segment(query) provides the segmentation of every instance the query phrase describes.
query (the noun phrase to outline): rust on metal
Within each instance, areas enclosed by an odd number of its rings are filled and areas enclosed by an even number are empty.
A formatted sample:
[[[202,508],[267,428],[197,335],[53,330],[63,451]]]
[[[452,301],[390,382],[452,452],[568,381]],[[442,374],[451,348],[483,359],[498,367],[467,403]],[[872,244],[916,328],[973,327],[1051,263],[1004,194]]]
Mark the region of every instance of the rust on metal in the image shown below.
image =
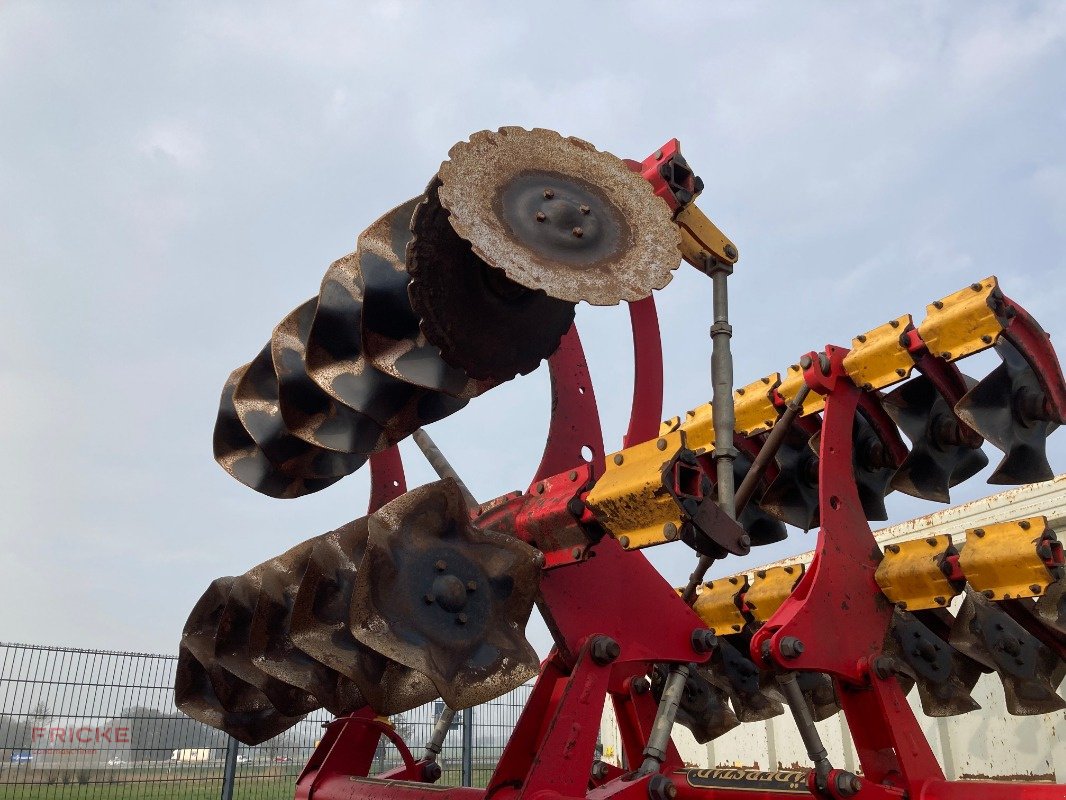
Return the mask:
[[[485,263],[502,270],[514,282],[561,300],[606,305],[638,300],[667,285],[680,261],[680,235],[666,203],[654,194],[650,184],[610,153],[602,152],[587,142],[548,130],[506,127],[495,132],[481,131],[453,147],[440,169],[440,202],[451,214],[451,225]]]

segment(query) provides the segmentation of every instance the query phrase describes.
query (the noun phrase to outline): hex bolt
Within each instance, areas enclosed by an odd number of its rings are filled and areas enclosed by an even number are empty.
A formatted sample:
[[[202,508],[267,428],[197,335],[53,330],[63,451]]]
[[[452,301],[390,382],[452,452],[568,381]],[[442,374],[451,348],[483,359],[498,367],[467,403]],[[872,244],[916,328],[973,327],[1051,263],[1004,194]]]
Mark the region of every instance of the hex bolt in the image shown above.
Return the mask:
[[[943,309],[944,305],[943,301],[934,301],[932,305],[933,305],[935,309],[939,310]]]
[[[580,547],[574,547],[571,552],[571,556],[575,561],[581,559],[582,551]]]
[[[982,289],[982,285],[979,283],[975,283],[971,284],[971,289],[975,292],[980,292]]]
[[[678,528],[673,522],[668,522],[664,525],[663,532],[664,538],[668,541],[675,541],[678,537]]]
[[[980,528],[976,528],[973,532],[976,537],[981,538],[985,537],[985,531]]]
[[[613,461],[615,465],[621,465],[624,460],[623,454],[615,454],[613,457]]]
[[[857,342],[864,343],[867,341],[867,336],[863,334],[861,334],[856,337]]]
[[[608,636],[597,636],[594,640],[592,644],[590,653],[593,661],[600,665],[605,665],[610,663],[617,659],[620,654],[620,644]]]
[[[691,645],[694,652],[701,654],[711,652],[717,645],[717,638],[711,630],[704,628],[696,628],[691,635]]]
[[[1035,594],[1040,594],[1042,590],[1041,586],[1037,584],[1033,584],[1028,587],[1030,591]]]
[[[794,659],[802,655],[805,650],[805,645],[798,637],[786,636],[781,639],[779,646],[780,651],[783,657],[787,659]]]
[[[456,620],[457,624],[464,625],[468,620],[468,616],[464,613],[460,613],[456,615]]]
[[[543,197],[547,199],[553,199],[555,192],[550,188],[546,188],[543,192]]]
[[[576,480],[578,475],[577,471],[573,470],[568,473],[568,478],[571,482]]]
[[[651,777],[647,785],[647,788],[649,800],[674,800],[677,795],[677,788],[671,779],[661,773],[657,773]]]
[[[544,222],[547,218],[545,213],[541,211],[537,211],[535,217],[538,222]]]
[[[895,319],[891,320],[890,319],[889,325],[893,328],[898,328],[900,324],[899,320]]]
[[[583,236],[584,232],[581,227],[574,227],[571,232],[574,237],[579,238]]]
[[[724,254],[728,258],[732,260],[736,260],[739,254],[735,246],[731,244],[726,244],[723,250]]]
[[[907,373],[905,369],[901,368],[897,368],[895,371],[898,377],[905,377]]]
[[[885,656],[881,656],[875,659],[873,666],[875,674],[882,680],[886,680],[892,676],[894,672],[894,662],[892,658]]]
[[[651,688],[651,682],[645,677],[638,677],[633,680],[631,684],[631,688],[634,694],[641,695],[647,693]]]
[[[934,597],[934,602],[941,606],[946,605],[946,599],[943,595]]]
[[[744,548],[750,548],[751,544],[751,539],[749,535],[744,534],[739,537],[738,542],[739,545]]]
[[[862,787],[862,780],[856,775],[847,771],[839,771],[836,776],[835,781],[837,793],[844,797],[853,797],[861,791]]]
[[[805,370],[810,368],[812,366],[813,362],[809,355],[804,355],[800,360],[800,367]]]
[[[591,774],[592,779],[598,781],[602,781],[606,779],[609,773],[609,768],[607,763],[598,760],[593,763]]]
[[[579,497],[574,497],[569,500],[567,504],[567,511],[572,515],[579,518],[582,516],[586,508],[586,504]]]
[[[665,450],[667,446],[667,441],[663,438],[659,438],[656,443],[657,449],[661,451]]]
[[[438,560],[435,564],[436,571],[444,572],[447,568],[447,563],[443,560]]]
[[[591,210],[589,206],[584,204],[579,207],[580,212],[584,215],[588,215]]]
[[[424,595],[424,602],[428,605],[433,604],[436,598],[433,594],[429,593]]]
[[[894,554],[898,554],[902,548],[895,544],[891,544],[886,546],[885,550]]]
[[[1020,528],[1023,530],[1029,530],[1031,527],[1031,523],[1027,520],[1023,520],[1018,523]]]
[[[477,589],[477,584],[475,580],[471,580],[466,583],[466,588],[468,592],[475,592]]]
[[[620,545],[625,549],[628,549],[630,545],[630,540],[628,536],[622,535],[624,536],[620,536],[618,540]]]
[[[985,597],[989,599],[993,599],[995,596],[995,592],[992,590],[984,590],[982,593]]]

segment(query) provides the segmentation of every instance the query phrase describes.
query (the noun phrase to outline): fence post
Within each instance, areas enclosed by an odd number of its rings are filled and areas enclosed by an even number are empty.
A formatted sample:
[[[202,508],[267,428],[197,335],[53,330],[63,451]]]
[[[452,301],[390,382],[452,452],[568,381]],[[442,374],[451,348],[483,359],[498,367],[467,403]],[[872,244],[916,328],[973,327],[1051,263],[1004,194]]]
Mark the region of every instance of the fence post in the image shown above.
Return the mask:
[[[473,767],[472,749],[473,745],[473,708],[467,708],[462,711],[462,750],[461,773],[461,787],[472,787]]]
[[[235,778],[238,750],[238,741],[230,735],[227,741],[222,789],[221,792],[221,800],[232,800]]]

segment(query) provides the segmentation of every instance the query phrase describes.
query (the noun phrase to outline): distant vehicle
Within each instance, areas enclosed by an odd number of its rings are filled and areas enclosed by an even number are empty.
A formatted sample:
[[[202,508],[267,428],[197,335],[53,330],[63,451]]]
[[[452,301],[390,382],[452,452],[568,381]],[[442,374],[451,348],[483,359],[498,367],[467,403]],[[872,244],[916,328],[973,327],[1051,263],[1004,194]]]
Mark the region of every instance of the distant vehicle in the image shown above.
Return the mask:
[[[11,756],[11,763],[26,763],[32,761],[33,757],[31,753],[23,751],[19,752],[13,752]]]
[[[284,756],[277,756],[274,760],[275,763],[291,763],[291,758]]]
[[[239,754],[236,757],[236,763],[245,763],[250,760],[247,756]]]
[[[107,763],[108,766],[122,766],[127,765],[128,762],[120,758],[116,757],[115,758],[109,759]]]
[[[194,763],[207,761],[211,760],[211,748],[183,748],[174,750],[170,760],[175,762],[184,763]]]

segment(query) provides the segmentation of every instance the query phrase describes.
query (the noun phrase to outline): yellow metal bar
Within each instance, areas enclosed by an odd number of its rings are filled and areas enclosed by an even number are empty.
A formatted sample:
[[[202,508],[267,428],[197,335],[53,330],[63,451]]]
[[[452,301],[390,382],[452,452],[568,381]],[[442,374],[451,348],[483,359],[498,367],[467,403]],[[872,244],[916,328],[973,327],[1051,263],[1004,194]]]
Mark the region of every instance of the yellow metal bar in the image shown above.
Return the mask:
[[[951,536],[939,535],[887,545],[884,556],[875,573],[875,579],[883,594],[903,609],[916,610],[944,607],[961,591],[961,587],[957,588],[948,580],[941,568],[944,558],[954,552]]]
[[[966,541],[959,562],[967,581],[974,589],[995,600],[1040,596],[1055,579],[1037,552],[1037,546],[1048,529],[1046,517],[1040,516],[967,530]]]
[[[777,389],[778,393],[788,402],[795,398],[801,387],[805,385],[802,368],[796,363],[787,368],[785,377]],[[825,397],[811,390],[803,404],[801,416],[806,416],[821,411],[825,406]]]
[[[738,434],[749,436],[769,430],[780,415],[771,398],[773,390],[778,388],[781,382],[780,374],[775,372],[735,391],[734,402],[736,423],[734,428]]]
[[[1003,325],[996,316],[991,306],[992,295],[998,290],[998,280],[994,275],[931,304],[927,308],[927,317],[918,327],[919,334],[932,353],[942,358],[953,361],[991,347],[1003,329]]]
[[[709,629],[717,635],[740,633],[747,621],[738,607],[737,596],[749,588],[746,576],[740,575],[709,582],[704,585],[693,606],[695,612]]]
[[[756,622],[766,622],[777,610],[789,596],[806,569],[803,564],[774,567],[756,571],[754,580],[745,595],[744,601]]]
[[[739,257],[736,247],[706,215],[694,204],[690,203],[674,218],[681,232],[681,248],[684,259],[701,271],[706,268],[708,255],[721,262],[733,265]]]
[[[905,331],[913,329],[913,321],[910,314],[906,314],[864,334],[860,334],[852,340],[852,348],[843,361],[843,367],[855,384],[865,390],[880,389],[899,382],[909,377],[914,364],[912,356],[901,342],[900,337]]]
[[[681,448],[686,447],[683,431],[674,431],[654,440],[641,443],[607,456],[604,474],[589,493],[587,503],[597,518],[626,549],[641,548],[677,539],[681,523],[680,510],[664,484],[664,470]]]

